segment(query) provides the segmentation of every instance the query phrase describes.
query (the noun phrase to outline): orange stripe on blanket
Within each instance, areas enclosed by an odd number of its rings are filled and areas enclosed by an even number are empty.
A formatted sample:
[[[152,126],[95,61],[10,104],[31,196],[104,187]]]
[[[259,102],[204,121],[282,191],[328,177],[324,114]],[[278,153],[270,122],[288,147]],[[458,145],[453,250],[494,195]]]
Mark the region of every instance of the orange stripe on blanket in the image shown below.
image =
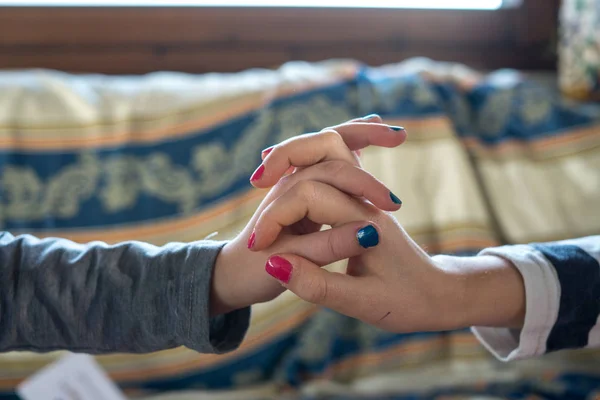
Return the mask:
[[[381,364],[390,359],[408,355],[423,354],[443,348],[451,349],[457,345],[464,346],[474,346],[481,350],[481,345],[473,335],[468,333],[454,333],[451,337],[445,336],[437,336],[427,338],[417,339],[409,343],[405,342],[378,352],[363,353],[347,358],[329,367],[326,371],[319,375],[321,377],[330,377],[348,370],[375,366]]]
[[[41,232],[27,231],[41,238],[46,237],[59,237],[64,238],[81,243],[85,243],[96,240],[101,237],[103,241],[111,243],[128,240],[134,237],[140,240],[146,237],[166,232],[176,232],[194,226],[223,214],[231,212],[237,209],[245,203],[253,200],[257,200],[265,196],[266,190],[251,190],[246,194],[229,201],[224,201],[214,208],[191,217],[172,219],[167,221],[155,222],[133,226],[129,225],[109,227],[97,230],[75,231],[66,230],[64,231]]]
[[[549,158],[593,149],[600,146],[600,126],[587,127],[575,129],[567,133],[558,134],[554,136],[539,139],[529,142],[525,142],[514,140],[509,140],[493,146],[486,146],[481,141],[476,138],[464,138],[463,141],[466,147],[474,151],[478,156],[487,157],[491,156],[502,157],[516,155],[539,153],[546,153],[544,154],[534,154],[538,157]]]
[[[129,144],[149,143],[185,137],[198,131],[207,129],[215,125],[259,109],[275,100],[299,93],[342,82],[354,76],[354,72],[325,82],[313,83],[277,90],[272,93],[257,93],[242,100],[223,99],[223,104],[217,106],[215,110],[198,119],[147,130],[131,131],[102,132],[92,135],[85,135],[85,130],[92,128],[110,128],[110,124],[103,125],[99,124],[89,126],[55,127],[47,128],[10,127],[0,127],[0,130],[9,130],[8,134],[0,134],[0,149],[39,150],[49,151],[54,150],[74,150],[107,147]],[[73,130],[77,136],[65,136],[49,137],[47,130]],[[144,121],[126,120],[113,123],[113,125],[151,123],[152,120]],[[36,136],[32,135],[24,136],[23,131],[27,129],[45,131]],[[162,116],[156,119],[167,119],[194,112],[191,109],[175,115]],[[207,110],[215,108],[214,104],[203,107]],[[11,135],[10,130],[18,133],[15,137],[6,135]]]
[[[500,245],[491,227],[475,222],[465,222],[460,223],[443,225],[436,227],[427,227],[423,229],[407,228],[408,234],[427,251],[433,253],[444,253],[478,249]]]
[[[261,99],[249,99],[241,104],[228,104],[226,108],[215,112],[213,115],[204,116],[200,119],[174,124],[168,126],[145,131],[100,132],[86,135],[84,127],[80,128],[79,137],[8,137],[0,137],[0,149],[41,150],[47,151],[56,150],[74,150],[116,146],[129,143],[136,144],[148,143],[183,138],[199,130],[206,129],[219,123],[236,117],[254,110],[263,105]]]
[[[421,131],[420,129],[427,128],[427,129],[440,128],[446,128],[453,132],[453,125],[451,120],[446,115],[436,115],[432,116],[426,116],[407,118],[384,118],[384,123],[391,125],[396,125],[406,127],[410,136],[410,128],[418,129],[418,134],[419,138],[426,138],[434,132],[430,131]]]

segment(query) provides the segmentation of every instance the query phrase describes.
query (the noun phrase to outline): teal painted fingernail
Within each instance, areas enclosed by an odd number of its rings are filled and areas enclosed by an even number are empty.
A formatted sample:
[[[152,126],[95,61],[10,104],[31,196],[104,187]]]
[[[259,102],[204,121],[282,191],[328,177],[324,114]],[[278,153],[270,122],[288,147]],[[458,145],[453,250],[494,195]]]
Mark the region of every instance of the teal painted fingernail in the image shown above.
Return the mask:
[[[394,193],[390,192],[390,197],[392,201],[396,204],[402,205],[402,203],[401,199],[398,198]]]
[[[368,248],[377,246],[379,242],[379,236],[378,232],[372,225],[368,225],[357,232],[357,238],[360,245],[364,248]]]
[[[367,120],[379,117],[379,115],[377,114],[372,114],[362,117],[363,120]]]
[[[390,126],[389,128],[394,131],[402,131],[406,129],[404,127],[394,126]]]

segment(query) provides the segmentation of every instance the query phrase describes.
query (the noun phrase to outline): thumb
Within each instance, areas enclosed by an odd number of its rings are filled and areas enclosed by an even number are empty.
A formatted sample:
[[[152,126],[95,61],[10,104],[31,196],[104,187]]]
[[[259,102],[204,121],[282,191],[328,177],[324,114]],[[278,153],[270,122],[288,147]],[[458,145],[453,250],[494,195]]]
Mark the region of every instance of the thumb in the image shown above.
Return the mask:
[[[265,268],[267,272],[300,298],[311,303],[316,304],[355,318],[364,317],[361,302],[362,304],[360,293],[361,289],[359,279],[348,275],[327,271],[308,260],[299,256],[291,254],[281,254],[272,256],[268,259]]]
[[[320,266],[328,265],[338,261],[345,260],[363,254],[369,249],[378,245],[380,238],[379,229],[375,223],[364,221],[356,221],[329,229],[308,234],[296,236],[287,241],[281,250],[287,253],[291,253],[305,258]]]

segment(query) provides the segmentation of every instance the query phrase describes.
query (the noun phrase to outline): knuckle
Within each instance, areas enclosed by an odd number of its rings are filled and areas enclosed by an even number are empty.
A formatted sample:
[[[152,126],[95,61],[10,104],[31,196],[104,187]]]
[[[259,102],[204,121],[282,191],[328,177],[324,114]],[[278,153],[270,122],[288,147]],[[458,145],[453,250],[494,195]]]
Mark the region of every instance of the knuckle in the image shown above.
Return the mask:
[[[336,175],[340,173],[347,167],[347,163],[342,161],[339,161],[335,160],[337,161],[330,161],[324,162],[317,164],[318,168],[324,173],[328,175]]]
[[[328,290],[327,283],[326,279],[323,279],[321,275],[315,275],[306,281],[302,289],[305,295],[305,300],[311,303],[316,304],[323,304],[327,299],[327,294]]]
[[[314,199],[316,195],[316,184],[312,181],[306,180],[302,180],[295,183],[292,189],[294,194],[295,195],[300,197],[307,201]]]
[[[389,218],[392,214],[381,210],[371,203],[363,202],[362,204],[364,211],[364,215],[368,220],[378,224],[385,218]]]
[[[277,187],[282,189],[284,191],[288,190],[293,186],[295,185],[296,181],[296,175],[295,177],[293,173],[292,175],[287,175],[281,178],[280,179],[276,185]]]
[[[332,233],[328,235],[327,244],[327,249],[333,259],[338,260],[344,258],[341,253],[342,253],[340,246],[341,242],[340,243],[339,237]]]
[[[321,134],[326,144],[326,145],[333,146],[337,146],[341,144],[345,144],[342,137],[341,136],[337,131],[332,129],[324,130]]]
[[[257,230],[260,228],[258,227],[263,228],[267,227],[272,226],[272,224],[277,223],[276,213],[275,208],[270,205],[261,213],[259,219],[255,225],[255,230]]]

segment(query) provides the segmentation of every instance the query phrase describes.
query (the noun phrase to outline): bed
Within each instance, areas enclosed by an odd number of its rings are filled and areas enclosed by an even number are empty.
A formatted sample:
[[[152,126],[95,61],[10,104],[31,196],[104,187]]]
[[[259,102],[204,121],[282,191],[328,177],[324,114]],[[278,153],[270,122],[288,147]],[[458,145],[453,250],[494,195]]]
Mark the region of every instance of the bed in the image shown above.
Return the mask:
[[[4,230],[41,236],[62,236],[79,242],[141,240],[157,244],[206,238],[229,239],[242,228],[265,194],[250,187],[248,177],[260,161],[260,150],[282,140],[370,113],[379,113],[387,123],[405,126],[410,139],[398,149],[367,149],[363,155],[364,166],[400,195],[405,204],[396,216],[409,233],[431,253],[472,255],[484,247],[586,236],[600,232],[600,105],[566,100],[556,91],[556,76],[545,74],[525,75],[512,69],[482,74],[461,65],[414,58],[401,63],[372,68],[351,60],[335,60],[319,63],[289,63],[276,70],[254,70],[233,74],[194,75],[164,72],[138,76],[74,75],[48,70],[0,71],[0,132],[1,206],[0,221]],[[96,358],[131,398],[180,399],[367,399],[556,398],[595,399],[600,389],[600,353],[592,350],[554,354],[541,359],[512,364],[497,363],[467,331],[401,335],[387,333],[332,312],[316,308],[287,293],[275,301],[255,306],[250,332],[240,350],[224,356],[199,355],[183,348],[147,355],[111,355]],[[0,356],[0,399],[15,399],[14,386],[62,354],[9,353]]]

